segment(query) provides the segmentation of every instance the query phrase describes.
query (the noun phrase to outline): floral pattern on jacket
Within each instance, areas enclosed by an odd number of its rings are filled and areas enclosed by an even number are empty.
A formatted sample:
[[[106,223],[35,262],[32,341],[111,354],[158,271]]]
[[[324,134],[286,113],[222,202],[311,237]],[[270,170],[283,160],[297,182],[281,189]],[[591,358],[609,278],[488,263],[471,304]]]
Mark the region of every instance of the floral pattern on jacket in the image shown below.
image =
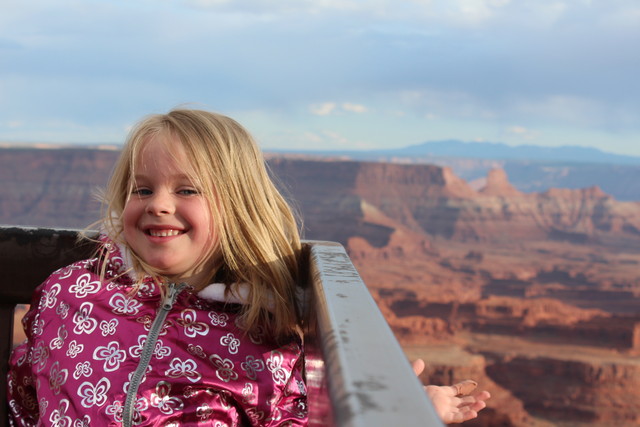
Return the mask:
[[[54,272],[35,292],[30,310],[23,320],[28,341],[15,348],[11,358],[7,384],[12,426],[46,425],[63,427],[100,426],[118,426],[122,424],[127,391],[140,360],[152,324],[159,310],[162,295],[158,286],[148,279],[133,295],[131,277],[117,274],[125,268],[119,248],[105,240],[104,245],[111,253],[105,281],[100,280],[101,265],[97,259],[81,261]],[[302,374],[304,362],[300,340],[295,336],[285,345],[274,344],[260,334],[246,334],[235,325],[237,305],[203,299],[187,289],[178,294],[161,327],[147,367],[143,372],[133,405],[133,425],[174,426],[297,426],[307,424],[306,389]]]

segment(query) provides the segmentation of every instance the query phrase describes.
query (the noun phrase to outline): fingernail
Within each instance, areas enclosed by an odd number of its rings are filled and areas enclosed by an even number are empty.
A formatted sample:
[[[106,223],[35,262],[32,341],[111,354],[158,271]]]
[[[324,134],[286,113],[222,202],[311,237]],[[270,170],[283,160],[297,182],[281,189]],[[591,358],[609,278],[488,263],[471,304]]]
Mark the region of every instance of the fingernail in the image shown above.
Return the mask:
[[[464,395],[466,395],[470,393],[476,388],[478,384],[475,381],[471,380],[465,380],[460,383],[459,392],[459,394]]]

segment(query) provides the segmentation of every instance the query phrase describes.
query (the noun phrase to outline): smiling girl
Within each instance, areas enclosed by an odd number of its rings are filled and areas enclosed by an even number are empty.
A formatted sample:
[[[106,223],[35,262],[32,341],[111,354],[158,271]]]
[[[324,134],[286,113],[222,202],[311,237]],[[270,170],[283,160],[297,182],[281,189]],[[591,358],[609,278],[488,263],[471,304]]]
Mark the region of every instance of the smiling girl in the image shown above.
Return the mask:
[[[249,134],[233,119],[204,111],[180,110],[148,117],[133,130],[116,165],[106,193],[99,252],[95,258],[73,264],[52,274],[35,292],[32,308],[23,321],[29,340],[13,353],[9,378],[10,406],[17,425],[171,425],[305,425],[307,420],[302,353],[296,309],[297,256],[301,245],[293,214],[270,180],[261,154]]]
[[[8,377],[9,403],[13,425],[46,425],[63,427],[139,425],[168,426],[291,426],[307,424],[306,388],[303,376],[303,356],[296,296],[300,242],[294,215],[268,176],[263,157],[252,138],[236,121],[224,116],[199,110],[174,110],[167,114],[147,117],[133,130],[117,162],[105,195],[105,208],[96,256],[55,271],[35,292],[31,308],[23,319],[27,340],[13,352]],[[462,397],[460,385],[425,388],[444,422],[458,422],[475,417],[488,397],[488,392]]]

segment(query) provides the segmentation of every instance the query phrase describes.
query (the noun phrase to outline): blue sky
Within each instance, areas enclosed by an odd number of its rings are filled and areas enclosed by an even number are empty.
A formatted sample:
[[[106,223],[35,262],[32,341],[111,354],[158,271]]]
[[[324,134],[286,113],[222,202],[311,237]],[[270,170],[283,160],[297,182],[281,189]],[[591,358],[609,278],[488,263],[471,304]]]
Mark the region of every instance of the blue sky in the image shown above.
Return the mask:
[[[0,0],[0,142],[121,143],[131,125],[144,115],[186,105],[218,111],[238,119],[257,137],[263,148],[366,149],[400,147],[433,140],[452,139],[552,146],[583,145],[623,154],[640,155],[640,2],[634,0],[119,0]]]

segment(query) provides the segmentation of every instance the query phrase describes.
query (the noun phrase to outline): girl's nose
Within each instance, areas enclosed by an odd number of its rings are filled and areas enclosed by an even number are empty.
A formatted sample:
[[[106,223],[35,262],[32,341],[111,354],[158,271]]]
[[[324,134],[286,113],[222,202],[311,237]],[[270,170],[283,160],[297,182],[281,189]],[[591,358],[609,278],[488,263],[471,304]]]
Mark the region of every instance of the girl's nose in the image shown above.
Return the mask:
[[[166,192],[162,191],[156,191],[148,200],[147,209],[147,213],[154,215],[167,215],[175,213],[175,206],[172,199],[171,195]]]

